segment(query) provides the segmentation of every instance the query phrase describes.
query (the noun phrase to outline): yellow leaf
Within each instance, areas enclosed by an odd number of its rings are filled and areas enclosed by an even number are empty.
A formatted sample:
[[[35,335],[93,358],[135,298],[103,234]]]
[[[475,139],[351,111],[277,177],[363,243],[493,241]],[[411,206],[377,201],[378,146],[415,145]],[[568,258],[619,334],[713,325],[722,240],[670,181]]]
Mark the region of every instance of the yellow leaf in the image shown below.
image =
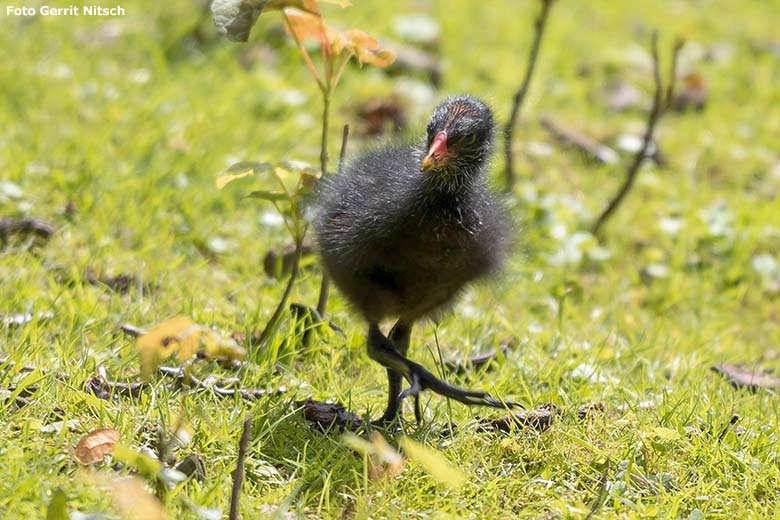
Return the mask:
[[[247,353],[245,349],[240,346],[233,338],[226,337],[219,333],[210,329],[202,336],[202,342],[206,355],[211,358],[230,359],[232,360],[245,358]]]
[[[401,455],[387,443],[387,441],[378,432],[374,432],[371,437],[371,442],[365,440],[351,433],[347,432],[342,437],[342,441],[348,446],[358,452],[366,456],[368,467],[368,475],[370,480],[375,481],[386,475],[390,477],[397,475],[403,469],[403,459]]]
[[[377,432],[374,432],[371,437],[371,444],[375,455],[375,459],[387,466],[384,473],[391,477],[400,473],[403,467],[403,458],[400,453],[390,446],[383,436]]]
[[[255,173],[251,170],[245,172],[236,174],[224,174],[217,177],[215,181],[217,190],[220,190],[229,183],[241,178],[246,177]]]
[[[136,477],[132,477],[120,479],[95,473],[91,476],[95,483],[109,493],[113,503],[122,516],[130,520],[142,519],[147,520],[166,520],[170,518],[165,511],[160,501],[148,492],[144,483]]]
[[[221,189],[229,183],[241,178],[254,174],[258,174],[272,170],[272,165],[263,162],[251,161],[241,161],[230,166],[227,171],[217,177],[216,182],[217,189]]]
[[[421,466],[436,480],[449,487],[454,489],[462,486],[466,483],[466,478],[462,471],[450,464],[448,460],[438,451],[427,447],[405,436],[401,441],[401,446],[405,454],[411,459],[417,462]]]
[[[676,430],[668,428],[662,427],[658,427],[654,429],[654,433],[659,439],[669,441],[676,440],[680,438],[680,434]]]
[[[161,361],[174,354],[178,356],[180,360],[186,360],[192,357],[197,351],[201,334],[201,327],[194,323],[192,319],[187,316],[180,315],[170,319],[152,328],[145,334],[138,337],[136,345],[140,356],[142,373],[146,378],[155,370]]]
[[[117,430],[109,428],[100,428],[90,432],[79,440],[74,450],[74,457],[80,464],[87,465],[93,464],[102,460],[104,456],[112,451],[115,445],[119,440],[120,434]]]

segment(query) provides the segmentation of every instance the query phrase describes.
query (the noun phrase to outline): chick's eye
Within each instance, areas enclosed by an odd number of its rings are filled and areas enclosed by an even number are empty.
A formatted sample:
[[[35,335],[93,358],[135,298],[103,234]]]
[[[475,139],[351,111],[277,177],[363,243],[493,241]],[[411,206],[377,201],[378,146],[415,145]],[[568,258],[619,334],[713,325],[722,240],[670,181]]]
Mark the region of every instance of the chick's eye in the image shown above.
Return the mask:
[[[473,133],[465,135],[462,139],[462,143],[467,145],[471,145],[475,143],[476,139],[476,134]]]

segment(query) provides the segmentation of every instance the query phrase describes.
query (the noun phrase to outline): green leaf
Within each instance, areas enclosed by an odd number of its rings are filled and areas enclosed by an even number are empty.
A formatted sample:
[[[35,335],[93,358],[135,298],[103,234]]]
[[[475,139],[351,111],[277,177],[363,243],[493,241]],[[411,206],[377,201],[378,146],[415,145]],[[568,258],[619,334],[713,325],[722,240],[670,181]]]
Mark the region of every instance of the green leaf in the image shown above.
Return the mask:
[[[148,478],[156,478],[162,470],[162,466],[160,462],[125,445],[119,443],[114,446],[112,454],[113,458],[137,469],[140,474]]]
[[[47,510],[46,520],[68,520],[69,516],[67,510],[67,496],[60,488],[56,488],[52,494],[52,497]]]
[[[245,198],[256,198],[270,201],[275,202],[273,201],[289,200],[286,194],[273,192],[262,190],[256,190],[247,195]]]
[[[225,36],[232,41],[243,42],[248,41],[250,32],[269,0],[212,0],[211,9],[215,26],[218,33]]]

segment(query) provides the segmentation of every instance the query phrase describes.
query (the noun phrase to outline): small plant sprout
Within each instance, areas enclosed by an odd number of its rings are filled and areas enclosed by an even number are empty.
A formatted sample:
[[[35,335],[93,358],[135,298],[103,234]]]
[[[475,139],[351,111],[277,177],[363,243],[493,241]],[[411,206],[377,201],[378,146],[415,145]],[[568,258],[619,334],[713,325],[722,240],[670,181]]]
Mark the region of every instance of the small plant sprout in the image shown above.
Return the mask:
[[[288,8],[282,11],[285,22],[285,28],[295,41],[312,76],[320,89],[323,101],[321,146],[320,153],[320,165],[322,176],[327,175],[328,153],[328,133],[331,104],[333,93],[348,63],[354,57],[361,65],[366,63],[381,67],[387,67],[396,59],[392,50],[380,50],[378,41],[364,32],[353,28],[343,33],[332,29],[327,26],[322,16],[298,9]],[[319,42],[322,58],[322,71],[318,70],[303,43],[308,37]],[[317,306],[318,313],[324,318],[326,312],[329,284],[326,274],[323,274]],[[344,135],[343,144],[347,141]]]
[[[278,10],[282,13],[285,29],[295,42],[308,69],[320,90],[323,100],[321,144],[320,151],[320,172],[322,176],[327,175],[328,152],[328,133],[333,93],[351,59],[355,58],[359,64],[370,64],[384,68],[396,61],[394,51],[380,48],[379,42],[373,37],[360,30],[352,29],[342,33],[327,26],[319,7],[320,2],[335,4],[343,8],[352,5],[348,0],[214,0],[211,7],[217,31],[234,41],[246,42],[252,27],[264,10]],[[306,232],[306,225],[290,232],[296,239],[296,252],[289,289],[296,278],[301,245]],[[304,43],[308,38],[319,42],[322,62],[321,69],[316,66]],[[324,318],[329,285],[326,275],[323,275],[317,309]],[[278,311],[279,314],[290,292],[286,291]],[[256,192],[253,196],[277,202],[260,193]],[[278,318],[276,312],[268,326],[274,325]],[[271,333],[269,328],[261,334],[263,340]],[[223,182],[227,183],[234,179],[224,175]],[[290,221],[284,220],[289,230]]]
[[[285,290],[277,307],[263,330],[257,338],[258,343],[264,342],[274,331],[286,306],[298,274],[304,239],[309,225],[304,214],[304,200],[311,194],[320,175],[319,170],[299,161],[286,161],[275,166],[268,163],[254,162],[240,162],[233,165],[222,175],[217,177],[216,185],[219,190],[236,180],[252,176],[269,175],[275,182],[277,189],[252,191],[245,197],[264,200],[271,203],[282,218],[285,226],[295,244],[295,249],[291,272]]]

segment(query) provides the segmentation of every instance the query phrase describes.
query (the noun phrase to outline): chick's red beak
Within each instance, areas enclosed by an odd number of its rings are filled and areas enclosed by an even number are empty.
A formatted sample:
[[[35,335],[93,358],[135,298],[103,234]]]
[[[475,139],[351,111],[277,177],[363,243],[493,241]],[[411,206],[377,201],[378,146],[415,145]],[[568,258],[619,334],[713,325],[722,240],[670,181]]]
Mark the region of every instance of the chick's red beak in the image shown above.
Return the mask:
[[[420,170],[423,172],[443,166],[446,162],[448,155],[447,144],[447,131],[439,131],[434,137],[427,154],[421,164]]]

